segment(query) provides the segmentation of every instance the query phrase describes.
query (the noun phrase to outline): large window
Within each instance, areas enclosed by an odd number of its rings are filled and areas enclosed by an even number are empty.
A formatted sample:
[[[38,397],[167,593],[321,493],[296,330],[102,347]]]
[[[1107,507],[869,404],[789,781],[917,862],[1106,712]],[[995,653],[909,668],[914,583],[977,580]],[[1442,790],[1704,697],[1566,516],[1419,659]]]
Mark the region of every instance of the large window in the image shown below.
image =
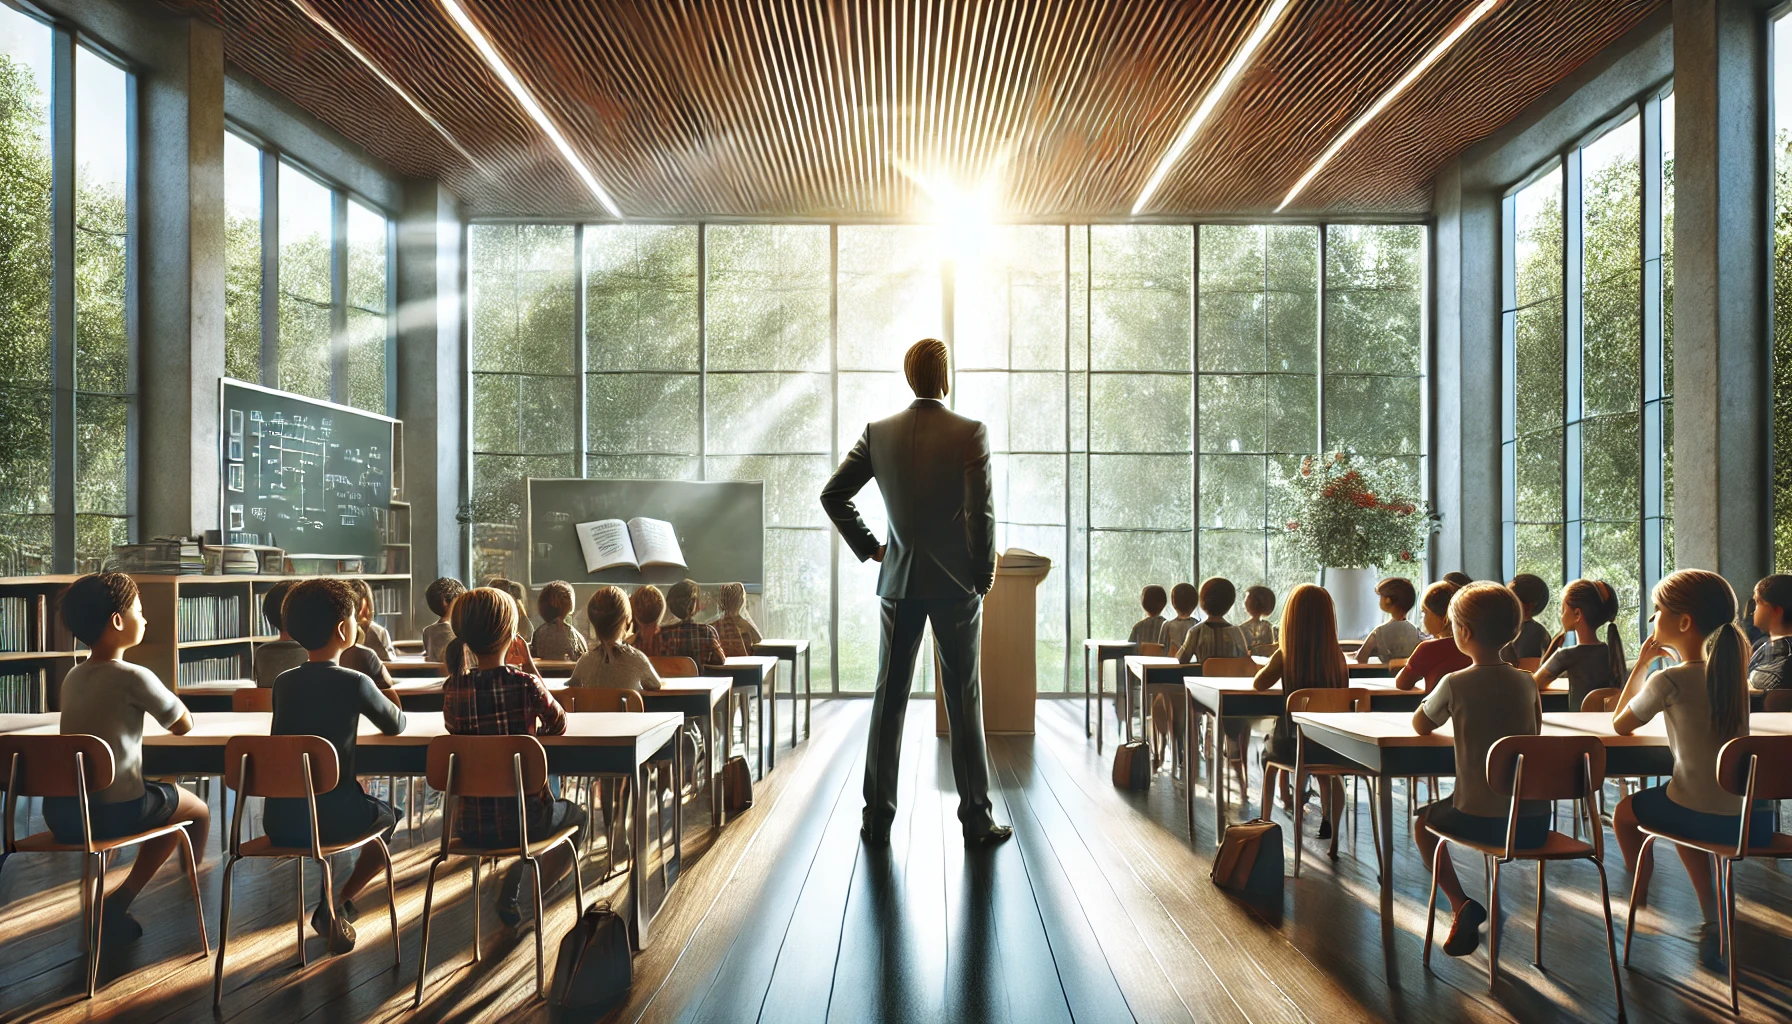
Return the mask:
[[[1671,563],[1671,321],[1664,309],[1671,295],[1671,186],[1671,133],[1671,97],[1656,97],[1572,151],[1505,199],[1504,346],[1505,570],[1537,573],[1557,592],[1566,580],[1582,577],[1604,580],[1616,590],[1622,613],[1639,636],[1646,618],[1645,593]]]
[[[278,388],[325,401],[331,398],[332,339],[331,322],[333,222],[333,195],[325,185],[292,165],[281,162],[278,174],[279,297],[278,302]]]
[[[263,257],[262,224],[262,152],[236,133],[226,132],[224,149],[226,334],[226,374],[248,382],[261,382]]]
[[[555,476],[764,480],[767,578],[756,608],[766,633],[804,636],[815,644],[817,678],[847,692],[872,689],[879,646],[878,565],[858,562],[833,534],[817,502],[824,481],[870,420],[898,411],[912,400],[899,366],[907,346],[925,336],[945,338],[953,352],[952,406],[989,426],[999,548],[1020,547],[1051,557],[1054,572],[1038,590],[1038,681],[1042,691],[1064,690],[1082,637],[1125,635],[1141,588],[1224,573],[1241,586],[1266,582],[1281,592],[1315,574],[1286,553],[1277,495],[1298,459],[1325,444],[1361,453],[1421,493],[1425,229],[1417,226],[1000,226],[981,231],[908,225],[475,225],[471,231],[474,462],[472,496],[475,576],[528,574],[519,531],[525,478]],[[868,486],[858,504],[875,533],[886,528],[879,492]]]

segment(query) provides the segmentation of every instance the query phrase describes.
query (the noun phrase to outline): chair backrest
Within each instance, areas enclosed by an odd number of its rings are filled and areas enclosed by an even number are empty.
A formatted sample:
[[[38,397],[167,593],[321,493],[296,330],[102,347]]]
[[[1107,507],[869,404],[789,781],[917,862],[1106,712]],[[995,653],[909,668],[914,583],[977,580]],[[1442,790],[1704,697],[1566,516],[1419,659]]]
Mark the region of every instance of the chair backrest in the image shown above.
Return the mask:
[[[1241,658],[1227,657],[1211,657],[1201,663],[1202,676],[1217,677],[1254,677],[1260,667],[1254,660],[1248,657]]]
[[[1504,737],[1496,742],[1488,752],[1487,775],[1490,787],[1498,794],[1524,800],[1575,800],[1583,798],[1603,783],[1605,770],[1605,746],[1596,736],[1525,735]],[[1521,756],[1523,760],[1522,778],[1517,777]]]
[[[691,658],[675,656],[654,656],[649,659],[657,674],[663,677],[694,677],[698,675],[697,663]]]
[[[489,798],[518,797],[514,757],[521,755],[523,794],[539,793],[546,785],[547,771],[545,750],[535,737],[524,735],[450,735],[433,738],[428,749],[426,771],[428,783],[434,789],[460,797]],[[449,768],[451,757],[454,763],[454,776],[450,790]]]
[[[1542,659],[1539,657],[1519,658],[1516,668],[1527,672],[1534,673],[1541,667]]]
[[[1137,645],[1137,654],[1141,656],[1163,656],[1166,652],[1165,644],[1159,643],[1142,642]]]
[[[86,794],[95,793],[111,785],[115,776],[115,762],[110,748],[103,739],[90,735],[0,735],[0,780],[7,784],[7,797],[75,797],[81,795],[81,782],[84,774]]]
[[[640,693],[631,689],[615,687],[569,687],[561,693],[572,712],[644,712],[644,704]]]
[[[1618,687],[1604,687],[1589,692],[1583,699],[1579,710],[1583,712],[1606,712],[1615,710],[1615,705],[1622,692]]]
[[[312,735],[288,735],[272,736],[240,735],[228,738],[225,751],[225,785],[243,795],[276,798],[305,798],[307,794],[305,763],[309,754],[311,794],[321,794],[334,790],[339,780],[339,763],[333,746],[323,737]]]
[[[1727,791],[1739,795],[1746,795],[1751,760],[1754,768],[1754,799],[1774,801],[1792,799],[1792,735],[1756,735],[1731,739],[1720,749],[1717,768],[1717,780]]]
[[[1763,697],[1763,705],[1762,710],[1768,712],[1785,712],[1792,711],[1792,689],[1774,689],[1766,692]]]
[[[236,690],[232,695],[232,711],[238,713],[271,713],[273,690],[269,688],[254,687]]]
[[[1337,713],[1369,710],[1370,690],[1366,688],[1355,687],[1351,688],[1308,688],[1295,691],[1287,695],[1286,706],[1287,712]]]

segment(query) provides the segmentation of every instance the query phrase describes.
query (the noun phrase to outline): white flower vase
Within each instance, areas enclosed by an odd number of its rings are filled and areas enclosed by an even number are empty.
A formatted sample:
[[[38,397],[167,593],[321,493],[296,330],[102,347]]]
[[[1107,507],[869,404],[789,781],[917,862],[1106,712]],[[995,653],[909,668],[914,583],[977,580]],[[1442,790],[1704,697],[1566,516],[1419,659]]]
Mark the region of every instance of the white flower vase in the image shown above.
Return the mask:
[[[1382,617],[1374,588],[1379,578],[1374,568],[1324,568],[1322,574],[1322,584],[1334,602],[1339,638],[1346,640],[1360,640],[1379,624]]]

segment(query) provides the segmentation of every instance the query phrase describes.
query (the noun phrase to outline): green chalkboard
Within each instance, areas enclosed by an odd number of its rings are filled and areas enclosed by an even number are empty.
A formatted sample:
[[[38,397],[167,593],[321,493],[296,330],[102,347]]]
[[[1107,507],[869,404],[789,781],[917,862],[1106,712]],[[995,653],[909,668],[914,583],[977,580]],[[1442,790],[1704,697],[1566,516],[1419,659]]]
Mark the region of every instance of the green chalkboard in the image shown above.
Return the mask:
[[[527,482],[530,580],[533,586],[553,581],[629,584],[663,584],[687,577],[706,584],[740,582],[755,590],[764,582],[762,481],[681,481],[530,478]],[[615,568],[589,574],[574,528],[578,523],[606,519],[630,520],[638,516],[662,520],[672,524],[688,566],[687,570]]]

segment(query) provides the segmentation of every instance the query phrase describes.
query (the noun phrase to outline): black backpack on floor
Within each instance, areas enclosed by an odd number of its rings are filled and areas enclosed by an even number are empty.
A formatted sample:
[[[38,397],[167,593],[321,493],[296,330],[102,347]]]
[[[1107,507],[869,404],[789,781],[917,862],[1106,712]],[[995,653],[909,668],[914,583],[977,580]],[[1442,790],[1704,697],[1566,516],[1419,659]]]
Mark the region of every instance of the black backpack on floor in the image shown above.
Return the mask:
[[[589,907],[561,941],[547,1000],[555,1019],[561,1021],[597,1020],[627,1000],[632,983],[632,954],[626,921],[606,904]]]

